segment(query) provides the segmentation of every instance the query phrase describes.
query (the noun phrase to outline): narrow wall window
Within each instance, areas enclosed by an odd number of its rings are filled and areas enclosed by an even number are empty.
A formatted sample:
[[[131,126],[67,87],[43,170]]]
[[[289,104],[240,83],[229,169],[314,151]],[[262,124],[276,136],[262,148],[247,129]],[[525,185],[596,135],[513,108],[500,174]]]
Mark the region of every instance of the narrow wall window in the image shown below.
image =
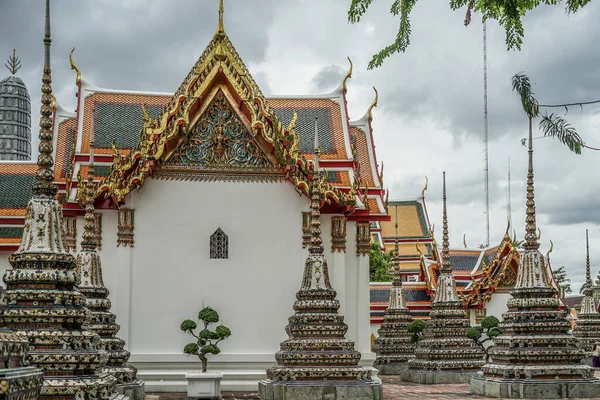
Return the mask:
[[[220,227],[210,236],[210,259],[228,259],[228,237]]]

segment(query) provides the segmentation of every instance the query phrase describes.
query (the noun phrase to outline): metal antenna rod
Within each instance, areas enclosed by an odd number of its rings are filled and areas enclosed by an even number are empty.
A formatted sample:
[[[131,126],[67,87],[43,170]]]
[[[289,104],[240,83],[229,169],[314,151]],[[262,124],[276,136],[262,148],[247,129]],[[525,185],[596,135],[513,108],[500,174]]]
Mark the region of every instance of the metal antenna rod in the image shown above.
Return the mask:
[[[488,115],[487,92],[487,42],[486,38],[487,34],[485,19],[483,22],[483,62],[484,84],[484,171],[485,193],[485,203],[486,225],[486,238],[485,247],[488,247],[490,243],[490,214],[489,191],[489,169],[488,165],[489,155],[488,132]]]

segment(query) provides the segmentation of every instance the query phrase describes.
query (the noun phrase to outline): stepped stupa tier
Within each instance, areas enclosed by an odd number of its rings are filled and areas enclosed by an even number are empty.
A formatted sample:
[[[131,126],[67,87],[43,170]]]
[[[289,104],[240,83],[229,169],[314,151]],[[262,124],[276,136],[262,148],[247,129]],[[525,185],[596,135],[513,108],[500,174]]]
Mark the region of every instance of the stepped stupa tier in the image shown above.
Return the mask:
[[[586,229],[586,285],[584,291],[584,297],[581,302],[581,309],[577,316],[577,322],[574,330],[572,334],[580,340],[580,346],[584,348],[586,352],[592,352],[594,343],[600,342],[600,314],[598,311],[598,304],[593,296],[590,264],[589,245],[588,232]]]
[[[585,353],[579,342],[569,331],[571,327],[566,310],[561,305],[557,291],[551,283],[551,275],[540,249],[536,229],[536,220],[534,194],[533,151],[532,134],[530,129],[528,144],[529,159],[527,180],[526,229],[524,250],[519,259],[519,267],[515,286],[511,293],[512,297],[507,303],[508,311],[502,315],[503,319],[499,326],[501,334],[494,339],[495,347],[488,351],[492,361],[483,366],[483,376],[475,378],[471,381],[471,392],[496,397],[521,398],[597,398],[600,391],[600,381],[594,378],[593,368],[582,364]]]
[[[412,319],[410,312],[406,305],[402,284],[398,240],[396,239],[394,253],[392,260],[394,277],[388,307],[385,311],[383,324],[378,330],[378,336],[374,342],[373,350],[376,354],[376,359],[374,365],[378,370],[380,375],[397,375],[408,367],[408,361],[414,358],[415,343],[412,340],[412,334],[408,332],[408,325]],[[398,237],[398,216],[396,205],[396,238]]]
[[[92,139],[91,145],[91,158],[86,185],[80,182],[80,187],[84,188],[85,193],[80,196],[80,201],[85,201],[85,218],[83,238],[80,251],[77,257],[77,274],[80,280],[78,290],[85,295],[85,304],[91,313],[91,319],[83,326],[87,330],[97,333],[100,337],[105,349],[108,353],[108,361],[102,372],[108,373],[117,379],[117,391],[134,400],[144,400],[144,383],[136,378],[137,368],[127,364],[130,353],[124,349],[125,342],[116,336],[120,328],[116,321],[116,316],[110,312],[111,303],[108,297],[109,292],[103,282],[101,260],[97,250],[97,243],[94,230],[95,220],[94,194],[96,189],[94,182],[94,167],[93,163],[94,143]]]
[[[54,400],[71,399],[108,399],[113,392],[116,379],[106,373],[98,373],[108,360],[108,355],[102,348],[100,337],[95,333],[81,329],[91,313],[84,306],[84,297],[74,288],[77,280],[75,259],[65,248],[62,233],[62,209],[56,197],[57,188],[53,183],[52,131],[52,96],[50,61],[50,23],[49,0],[46,4],[45,54],[42,82],[42,100],[40,124],[38,168],[33,189],[33,196],[27,205],[23,235],[19,249],[10,256],[11,269],[5,273],[7,307],[0,314],[1,323],[21,337],[27,338],[31,346],[27,360],[44,371],[44,382],[39,398],[50,398]]]
[[[2,384],[0,387],[0,398],[7,400],[33,400],[38,398],[43,380],[43,374],[40,369],[30,366],[25,360],[30,347],[28,340],[24,337],[15,333],[8,329],[4,328],[0,328],[0,381]]]
[[[319,157],[318,134],[315,130],[315,154],[313,175],[311,179],[311,234],[308,257],[305,264],[302,285],[296,296],[297,300],[294,304],[295,314],[290,317],[286,330],[290,338],[281,343],[281,350],[275,354],[278,365],[267,370],[267,379],[259,382],[259,392],[262,400],[278,400],[346,398],[356,400],[382,399],[381,380],[371,378],[374,369],[358,366],[362,354],[354,349],[354,342],[344,337],[348,328],[338,311],[340,304],[330,283],[327,261],[324,256],[320,228],[320,209],[322,205],[321,187],[324,176],[319,169]]]
[[[484,355],[483,351],[470,339],[466,335],[470,327],[470,322],[467,316],[467,311],[457,294],[455,279],[452,274],[449,252],[449,243],[446,198],[445,172],[443,182],[443,230],[442,253],[442,265],[434,300],[431,307],[430,318],[423,333],[424,338],[418,343],[415,352],[415,358],[409,361],[409,369],[401,374],[403,380],[427,384],[468,382],[473,374],[477,372],[484,363],[483,359]]]

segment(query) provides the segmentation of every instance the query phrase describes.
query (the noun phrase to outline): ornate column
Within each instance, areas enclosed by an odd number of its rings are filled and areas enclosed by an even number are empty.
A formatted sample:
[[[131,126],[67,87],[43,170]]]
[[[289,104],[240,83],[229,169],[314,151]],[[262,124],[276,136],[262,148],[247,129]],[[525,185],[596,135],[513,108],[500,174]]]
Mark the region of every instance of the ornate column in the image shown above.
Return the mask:
[[[117,243],[118,247],[122,245],[126,246],[134,247],[134,209],[123,208],[118,210],[118,220]]]
[[[102,243],[102,213],[97,212],[95,213],[94,214],[94,222],[93,239],[95,243],[97,250],[101,250],[102,248],[101,241]]]
[[[342,315],[346,315],[345,303],[346,283],[345,275],[346,273],[345,263],[346,243],[346,218],[342,216],[334,216],[331,220],[331,234],[332,256],[332,272],[331,270],[332,281],[336,288],[340,302],[340,306],[339,311]]]
[[[311,212],[302,212],[302,247],[305,248],[309,245],[311,236],[310,234],[310,230]]]
[[[370,230],[371,223],[368,221],[357,222],[356,251],[358,260],[356,273],[357,273],[356,301],[357,303],[357,329],[358,329],[356,341],[358,350],[364,354],[369,352],[370,356],[363,356],[364,359],[374,359],[375,355],[371,352],[370,337],[371,333],[370,328],[370,278],[369,257],[370,243],[371,239]]]
[[[134,251],[134,216],[135,210],[131,208],[120,208],[117,214],[117,247],[115,250],[115,257],[118,267],[117,270],[117,284],[115,292],[115,313],[118,315],[121,322],[121,337],[125,340],[127,349],[131,349],[129,345],[131,342],[130,331],[132,292],[132,274]],[[134,195],[129,200],[129,204],[134,201]]]
[[[65,243],[66,247],[69,252],[77,252],[77,221],[75,216],[68,216],[63,218],[63,231]]]

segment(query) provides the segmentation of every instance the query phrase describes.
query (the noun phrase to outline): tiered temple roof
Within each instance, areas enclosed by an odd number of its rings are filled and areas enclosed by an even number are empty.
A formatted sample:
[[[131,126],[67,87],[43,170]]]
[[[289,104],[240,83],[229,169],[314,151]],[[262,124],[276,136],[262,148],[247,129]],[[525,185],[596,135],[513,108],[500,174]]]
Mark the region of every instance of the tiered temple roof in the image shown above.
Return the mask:
[[[181,131],[189,124],[198,96],[218,82],[235,88],[231,92],[250,124],[270,159],[284,171],[283,179],[289,180],[296,190],[307,196],[313,156],[311,146],[315,134],[312,124],[315,114],[321,120],[318,133],[322,149],[321,167],[327,172],[326,193],[327,202],[321,211],[325,213],[344,213],[349,220],[366,221],[388,220],[382,166],[377,165],[372,126],[372,110],[376,105],[376,100],[362,119],[350,122],[346,101],[347,85],[352,73],[352,66],[337,89],[325,95],[264,97],[228,38],[220,45],[213,39],[175,94],[106,89],[93,86],[85,80],[70,54],[71,68],[76,71],[77,107],[74,112],[67,112],[54,100],[52,122],[55,183],[59,189],[58,197],[62,204],[65,215],[83,215],[84,211],[77,201],[78,176],[85,181],[90,157],[90,140],[93,122],[95,129],[96,151],[96,183],[99,188],[95,205],[98,209],[115,208],[125,203],[132,189],[139,189],[164,161]],[[17,249],[23,226],[25,211],[36,168],[34,164],[0,164],[0,185],[9,189],[0,193],[0,229],[0,251],[13,251]],[[211,69],[218,62],[227,67],[219,71]]]

